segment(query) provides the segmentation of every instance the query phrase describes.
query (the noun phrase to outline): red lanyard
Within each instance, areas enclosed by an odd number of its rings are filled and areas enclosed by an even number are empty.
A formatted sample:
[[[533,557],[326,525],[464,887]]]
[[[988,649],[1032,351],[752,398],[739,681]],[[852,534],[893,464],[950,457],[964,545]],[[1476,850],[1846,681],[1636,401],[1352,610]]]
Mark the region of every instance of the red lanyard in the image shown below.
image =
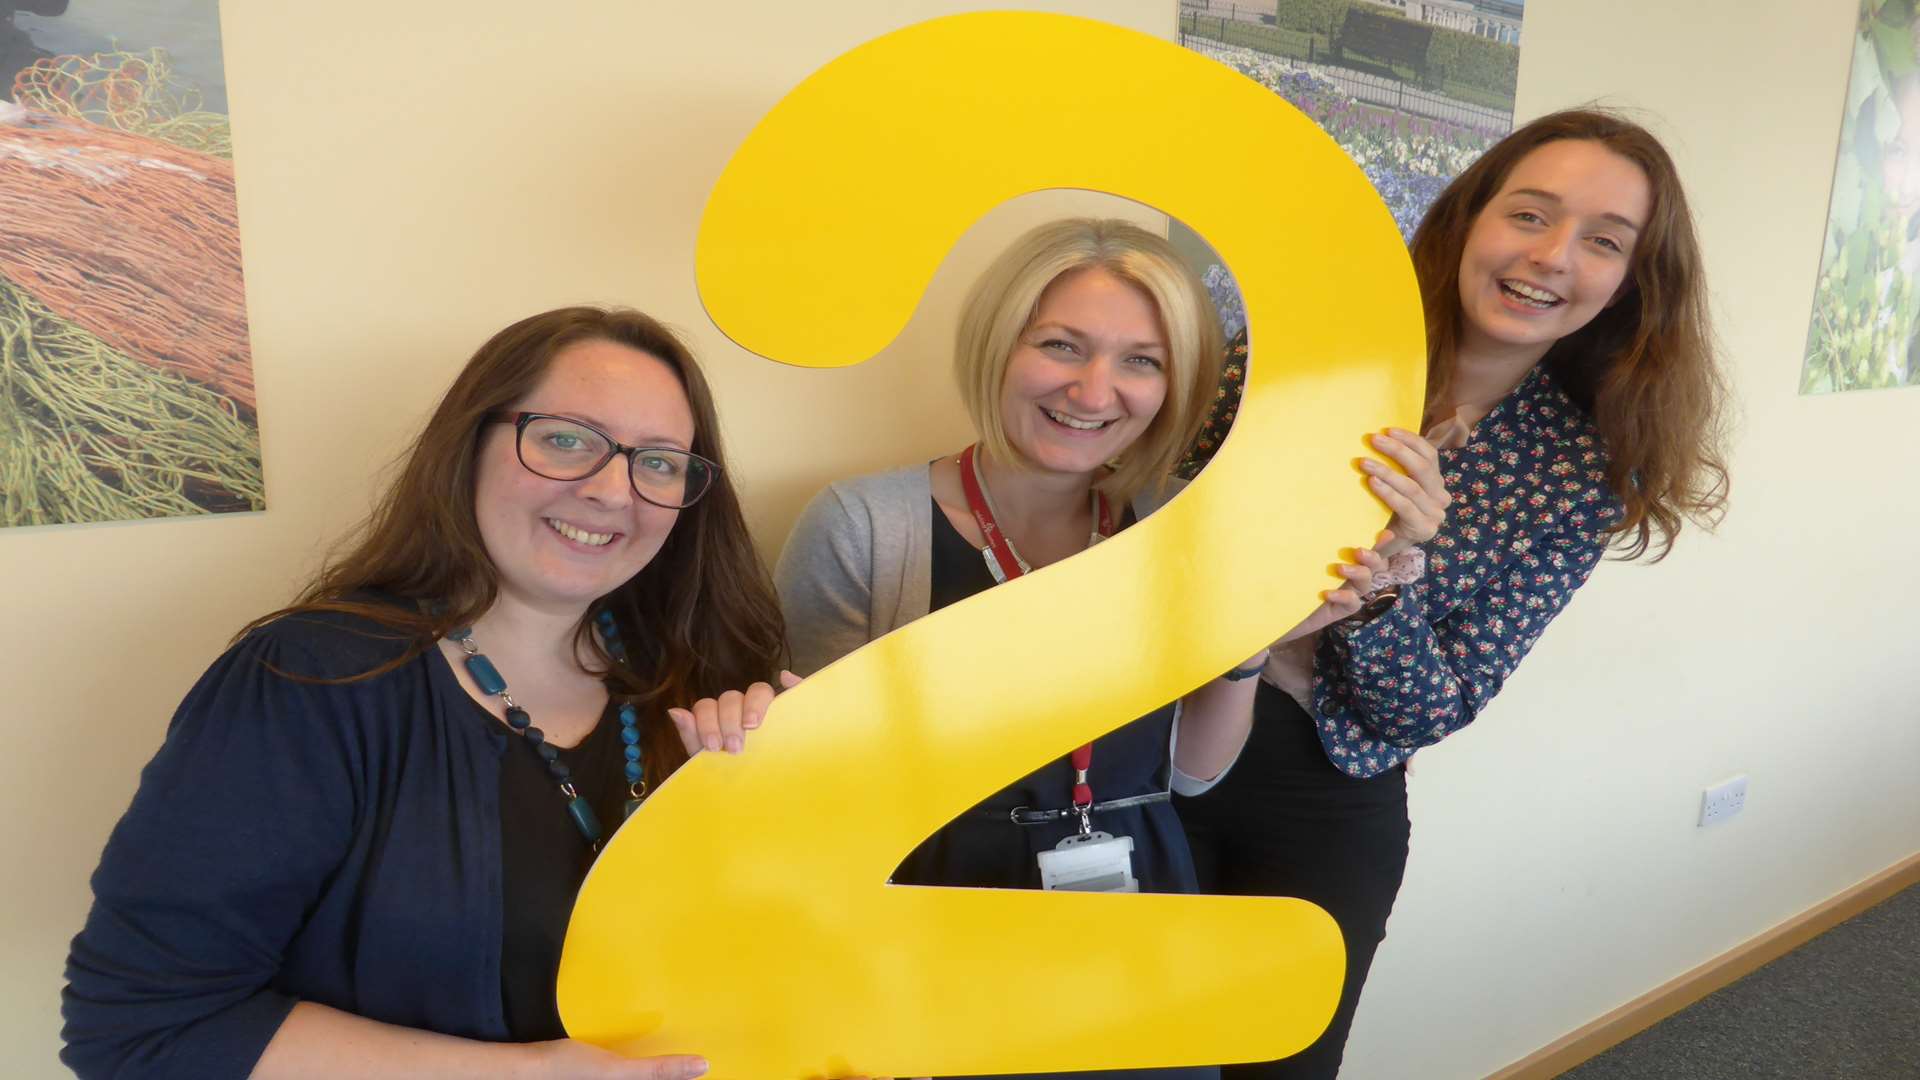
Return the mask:
[[[991,569],[996,569],[996,583],[1015,579],[1031,569],[1017,554],[998,524],[977,469],[975,457],[976,446],[970,446],[961,453],[958,462],[963,487],[969,508],[987,543],[985,551]],[[1072,792],[1072,805],[1081,811],[1084,826],[1086,809],[1093,803],[1093,793],[1088,780],[1093,748],[1090,742],[1072,752],[1071,761],[1075,776]],[[1114,531],[1111,511],[1105,495],[1096,491],[1093,496],[1098,538],[1110,537]]]

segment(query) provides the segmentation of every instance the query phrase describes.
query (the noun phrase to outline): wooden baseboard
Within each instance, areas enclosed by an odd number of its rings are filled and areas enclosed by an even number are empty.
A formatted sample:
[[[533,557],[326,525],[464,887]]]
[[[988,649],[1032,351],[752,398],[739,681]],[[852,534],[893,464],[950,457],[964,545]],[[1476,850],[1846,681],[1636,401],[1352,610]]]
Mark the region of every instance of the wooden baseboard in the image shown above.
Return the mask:
[[[1487,1080],[1549,1080],[1636,1034],[1871,907],[1920,882],[1920,852],[1635,999],[1491,1075]]]

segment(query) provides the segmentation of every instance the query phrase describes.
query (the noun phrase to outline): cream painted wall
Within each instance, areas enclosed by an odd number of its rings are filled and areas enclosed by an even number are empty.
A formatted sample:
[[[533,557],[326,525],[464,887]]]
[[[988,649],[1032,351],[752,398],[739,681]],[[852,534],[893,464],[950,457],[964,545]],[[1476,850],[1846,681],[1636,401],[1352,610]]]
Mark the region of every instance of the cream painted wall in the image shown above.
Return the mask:
[[[1073,11],[1169,34],[1175,0],[1021,4],[894,2],[659,4],[426,0],[287,5],[228,0],[224,18],[271,510],[252,516],[0,532],[0,578],[7,596],[0,665],[14,736],[0,772],[8,881],[1,910],[0,1056],[18,1076],[54,1073],[60,963],[88,902],[86,877],[178,699],[242,620],[284,600],[329,542],[365,511],[377,476],[475,344],[514,316],[577,299],[633,302],[683,327],[712,371],[762,543],[775,548],[802,501],[826,479],[939,452],[964,438],[943,365],[957,295],[992,250],[1031,221],[1108,206],[1088,196],[1040,195],[1002,209],[964,239],[900,343],[850,372],[789,371],[740,353],[707,324],[691,287],[691,249],[704,192],[751,123],[804,73],[863,39],[934,14],[993,6]],[[1520,110],[1527,114],[1594,97],[1645,107],[1671,142],[1698,209],[1744,424],[1736,453],[1736,512],[1718,538],[1692,537],[1661,567],[1605,567],[1476,727],[1416,760],[1414,862],[1349,1050],[1348,1077],[1473,1077],[1497,1067],[1920,848],[1920,692],[1911,643],[1920,637],[1920,570],[1896,550],[1920,525],[1910,471],[1920,390],[1803,400],[1793,394],[1846,75],[1849,4],[1534,0],[1528,21]],[[1739,771],[1753,777],[1746,815],[1709,831],[1691,825],[1700,787]],[[1051,77],[1087,77],[1076,57]]]

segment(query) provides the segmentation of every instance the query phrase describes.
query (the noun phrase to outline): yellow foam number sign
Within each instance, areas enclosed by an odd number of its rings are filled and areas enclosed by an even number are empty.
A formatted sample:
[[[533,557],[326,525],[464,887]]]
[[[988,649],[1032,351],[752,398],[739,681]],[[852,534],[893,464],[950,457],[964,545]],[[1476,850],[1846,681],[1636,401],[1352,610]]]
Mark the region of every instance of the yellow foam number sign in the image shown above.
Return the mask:
[[[1123,194],[1179,217],[1212,242],[1237,275],[1260,346],[1232,437],[1201,479],[1154,517],[1089,552],[926,617],[848,656],[781,698],[744,756],[701,755],[665,784],[602,854],[576,905],[559,977],[561,1013],[573,1036],[632,1054],[705,1053],[717,1077],[758,1080],[826,1075],[945,1075],[1266,1060],[1299,1051],[1321,1032],[1336,1003],[1345,960],[1336,924],[1304,900],[915,888],[885,884],[890,871],[925,836],[1012,780],[1231,668],[1311,610],[1338,548],[1369,539],[1385,520],[1350,466],[1362,431],[1418,417],[1424,356],[1419,302],[1408,259],[1388,214],[1349,159],[1309,121],[1266,90],[1206,59],[1150,36],[1063,15],[986,13],[943,18],[889,34],[839,57],[796,88],[752,132],[714,188],[698,238],[698,287],[713,321],[748,350],[791,364],[837,367],[874,355],[904,326],[939,262],[965,228],[1005,199],[1043,188],[1083,188]]]

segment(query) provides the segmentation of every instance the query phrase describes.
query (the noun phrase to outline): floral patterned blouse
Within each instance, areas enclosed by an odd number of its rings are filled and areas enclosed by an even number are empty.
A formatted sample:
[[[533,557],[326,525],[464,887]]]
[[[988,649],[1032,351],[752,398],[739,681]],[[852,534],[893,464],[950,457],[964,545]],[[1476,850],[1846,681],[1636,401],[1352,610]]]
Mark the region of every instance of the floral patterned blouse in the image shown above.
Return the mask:
[[[1447,486],[1455,501],[1438,535],[1423,545],[1428,569],[1422,581],[1403,588],[1392,607],[1363,624],[1338,624],[1323,634],[1316,654],[1312,709],[1323,746],[1336,768],[1358,779],[1380,774],[1475,719],[1600,560],[1622,507],[1605,482],[1606,456],[1597,430],[1542,367],[1537,367],[1475,427],[1464,448],[1439,451]],[[1215,411],[1218,416],[1230,395],[1237,405],[1238,378]],[[1216,447],[1225,430],[1208,425]]]
[[[1192,445],[1174,469],[1176,476],[1190,480],[1211,460],[1230,429],[1235,418],[1244,383],[1248,348],[1246,331],[1242,329],[1234,335],[1226,348],[1220,384],[1204,425]]]

